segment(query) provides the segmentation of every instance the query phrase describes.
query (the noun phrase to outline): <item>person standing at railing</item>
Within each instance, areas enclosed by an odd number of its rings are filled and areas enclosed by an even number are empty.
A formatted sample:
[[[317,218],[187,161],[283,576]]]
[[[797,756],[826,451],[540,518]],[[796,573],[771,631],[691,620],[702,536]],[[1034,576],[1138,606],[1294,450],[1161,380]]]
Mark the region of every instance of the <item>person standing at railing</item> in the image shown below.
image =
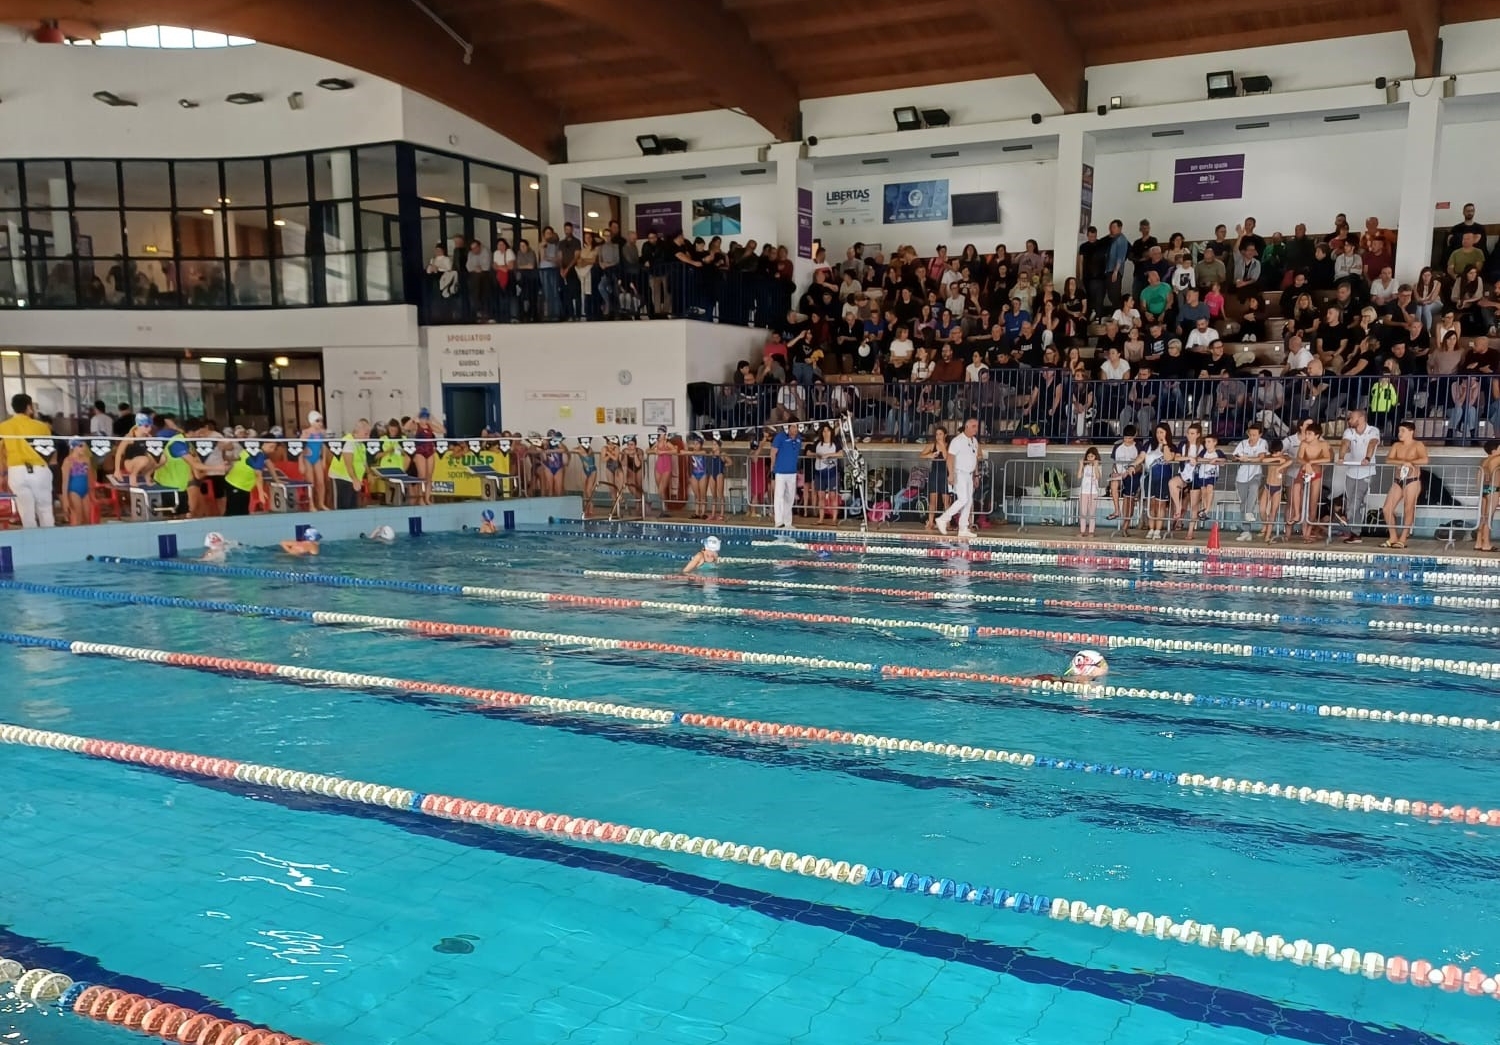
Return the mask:
[[[539,273],[542,301],[546,320],[550,322],[561,321],[563,317],[562,304],[562,283],[559,271],[560,261],[560,250],[558,237],[552,226],[546,226],[541,231],[539,254]]]
[[[1382,547],[1405,548],[1412,535],[1418,503],[1424,484],[1423,468],[1429,463],[1429,455],[1425,445],[1415,437],[1415,424],[1404,420],[1397,428],[1397,443],[1392,446],[1387,456],[1387,464],[1393,468],[1393,478],[1384,503],[1383,512],[1390,536]]]
[[[1090,446],[1086,450],[1078,468],[1077,476],[1079,485],[1079,530],[1081,537],[1095,534],[1102,468],[1097,448]]]
[[[793,524],[793,511],[797,496],[797,481],[800,469],[801,443],[796,425],[786,425],[775,430],[771,438],[770,448],[773,458],[773,523],[776,529],[791,529]]]
[[[973,499],[976,485],[980,449],[977,439],[979,423],[977,418],[970,416],[965,421],[961,432],[948,441],[946,455],[951,472],[954,495],[953,502],[936,522],[937,531],[946,536],[948,525],[956,515],[959,520],[958,538],[965,539],[974,537],[971,527],[973,512]]]
[[[1500,439],[1489,439],[1484,445],[1485,457],[1480,463],[1478,470],[1478,482],[1481,494],[1479,514],[1476,530],[1475,551],[1493,552],[1492,531],[1492,521],[1496,507],[1500,502]]]
[[[1104,300],[1094,303],[1093,315],[1097,318],[1105,314],[1110,305],[1116,305],[1123,300],[1123,285],[1125,265],[1129,255],[1129,242],[1123,232],[1123,223],[1116,218],[1109,223],[1109,234],[1106,238],[1106,283]]]
[[[361,418],[351,433],[346,433],[342,439],[330,441],[328,475],[332,482],[334,494],[334,507],[340,511],[358,507],[358,492],[364,481],[367,460],[364,442],[370,435],[370,421]]]
[[[1304,544],[1313,542],[1312,529],[1318,523],[1322,493],[1323,469],[1332,462],[1332,454],[1317,422],[1306,418],[1301,425],[1296,452],[1296,468],[1289,486],[1287,516],[1288,532],[1300,522]]]
[[[1342,542],[1348,544],[1361,543],[1365,505],[1376,470],[1375,455],[1380,445],[1380,430],[1367,422],[1365,411],[1357,408],[1349,410],[1346,426],[1342,434],[1340,462],[1346,469],[1344,483],[1344,510],[1342,519],[1335,513],[1334,522],[1342,521],[1346,532]]]

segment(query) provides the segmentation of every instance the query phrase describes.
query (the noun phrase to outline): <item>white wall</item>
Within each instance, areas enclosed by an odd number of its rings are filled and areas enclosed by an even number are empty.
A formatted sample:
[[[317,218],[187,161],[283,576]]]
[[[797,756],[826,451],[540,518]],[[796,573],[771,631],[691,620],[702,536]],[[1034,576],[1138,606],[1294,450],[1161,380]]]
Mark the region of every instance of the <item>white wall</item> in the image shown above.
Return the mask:
[[[8,345],[42,348],[194,349],[199,350],[311,349],[323,346],[375,345],[409,345],[417,343],[416,308],[398,305],[251,311],[203,310],[8,310],[0,314],[0,334]]]
[[[1394,129],[1342,134],[1323,140],[1307,138],[1102,154],[1096,157],[1094,221],[1102,230],[1110,219],[1120,218],[1133,238],[1138,220],[1151,219],[1154,233],[1163,239],[1174,231],[1196,240],[1212,234],[1215,224],[1223,223],[1231,229],[1246,216],[1256,216],[1260,232],[1266,235],[1279,230],[1289,235],[1297,222],[1305,222],[1313,233],[1328,232],[1337,213],[1346,212],[1353,227],[1361,227],[1365,217],[1373,215],[1392,225],[1398,218],[1402,174],[1400,161],[1405,131]],[[1173,171],[1176,159],[1245,153],[1244,197],[1238,200],[1173,204]],[[1157,181],[1158,192],[1139,193],[1139,182]]]
[[[814,185],[814,235],[822,238],[830,260],[836,262],[854,242],[879,242],[887,255],[899,244],[912,244],[921,255],[930,255],[939,243],[946,244],[955,257],[964,243],[973,242],[983,254],[1002,241],[1012,252],[1022,249],[1026,238],[1036,239],[1042,248],[1050,250],[1058,176],[1055,161],[1043,160],[991,164],[876,175],[841,177],[820,176]],[[881,225],[884,184],[947,178],[950,194],[998,190],[1001,224],[994,226],[968,226],[954,229],[950,222],[922,222]],[[867,224],[830,225],[825,203],[828,191],[853,188],[870,188],[875,221]]]
[[[619,158],[640,157],[641,153],[635,139],[638,135],[649,134],[683,139],[692,153],[733,147],[767,145],[776,139],[749,116],[725,110],[686,113],[598,123],[571,124],[566,128],[567,158],[570,163]]]
[[[721,384],[733,381],[736,363],[742,359],[756,363],[760,361],[767,338],[766,332],[758,329],[700,322],[687,324],[686,337],[685,383],[704,382]]]
[[[347,431],[362,417],[376,422],[414,413],[422,406],[430,405],[421,394],[425,365],[425,350],[417,346],[415,340],[406,346],[325,347],[323,354],[327,425],[330,430]]]
[[[400,95],[402,133],[396,137],[410,142],[460,154],[470,158],[496,163],[540,175],[546,170],[547,161],[474,120],[413,91],[402,89]]]
[[[1495,161],[1499,151],[1496,123],[1474,122],[1447,125],[1443,128],[1439,164],[1435,188],[1437,200],[1451,202],[1451,210],[1435,213],[1435,225],[1442,226],[1454,224],[1461,219],[1461,208],[1466,201],[1476,203],[1479,221],[1487,223],[1500,222],[1500,180],[1495,175]]]
[[[1442,73],[1449,74],[1494,70],[1500,63],[1500,18],[1482,21],[1446,25],[1440,30],[1443,43],[1442,62]]]
[[[755,183],[698,182],[680,182],[683,187],[655,192],[632,192],[623,203],[622,227],[634,227],[635,205],[676,201],[681,203],[685,235],[691,240],[694,235],[692,228],[692,200],[701,198],[739,197],[741,201],[741,233],[723,236],[726,247],[732,239],[743,243],[752,238],[762,244],[777,243],[777,198],[775,184],[763,181]]]
[[[1405,32],[1390,32],[1356,37],[1181,56],[1173,59],[1091,66],[1087,71],[1090,105],[1106,102],[1111,96],[1120,95],[1127,107],[1191,101],[1206,101],[1206,74],[1232,69],[1240,80],[1247,75],[1268,75],[1273,81],[1273,93],[1281,93],[1371,83],[1372,102],[1378,97],[1372,83],[1377,76],[1406,79],[1413,72],[1413,55]],[[1493,52],[1485,68],[1494,68]]]
[[[911,105],[924,109],[939,108],[947,110],[953,125],[986,123],[1023,118],[1037,112],[1047,116],[1059,114],[1062,110],[1036,77],[1026,75],[906,88],[827,98],[806,99],[802,103],[803,135],[830,139],[895,131],[892,108]]]

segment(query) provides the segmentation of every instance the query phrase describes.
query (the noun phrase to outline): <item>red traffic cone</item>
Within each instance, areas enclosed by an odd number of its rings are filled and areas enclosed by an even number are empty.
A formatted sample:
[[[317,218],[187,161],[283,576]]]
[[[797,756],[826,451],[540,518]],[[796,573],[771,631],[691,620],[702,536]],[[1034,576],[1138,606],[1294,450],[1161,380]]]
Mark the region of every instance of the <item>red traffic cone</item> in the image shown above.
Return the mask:
[[[1209,534],[1207,544],[1207,549],[1212,551],[1220,549],[1220,528],[1219,524],[1216,520],[1212,525]]]

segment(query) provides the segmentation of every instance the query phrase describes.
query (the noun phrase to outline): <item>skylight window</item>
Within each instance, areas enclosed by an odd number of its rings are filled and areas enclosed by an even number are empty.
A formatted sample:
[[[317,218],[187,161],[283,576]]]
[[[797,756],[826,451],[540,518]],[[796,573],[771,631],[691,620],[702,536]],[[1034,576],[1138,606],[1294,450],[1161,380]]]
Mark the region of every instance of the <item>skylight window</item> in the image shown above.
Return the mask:
[[[216,32],[172,26],[149,25],[102,33],[97,41],[80,39],[68,42],[76,46],[93,46],[159,49],[205,49],[243,46],[255,43],[253,39],[228,35]]]

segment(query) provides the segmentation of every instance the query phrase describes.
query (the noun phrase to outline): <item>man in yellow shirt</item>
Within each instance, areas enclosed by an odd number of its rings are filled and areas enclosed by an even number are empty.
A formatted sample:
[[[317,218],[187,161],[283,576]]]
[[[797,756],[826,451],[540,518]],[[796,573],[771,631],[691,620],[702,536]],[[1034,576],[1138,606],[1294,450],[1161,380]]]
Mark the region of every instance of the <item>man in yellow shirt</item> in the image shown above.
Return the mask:
[[[36,409],[33,399],[25,394],[16,394],[11,401],[13,415],[0,424],[0,472],[5,478],[14,497],[23,528],[54,527],[54,503],[53,476],[49,463],[55,454],[50,425],[35,419]]]

